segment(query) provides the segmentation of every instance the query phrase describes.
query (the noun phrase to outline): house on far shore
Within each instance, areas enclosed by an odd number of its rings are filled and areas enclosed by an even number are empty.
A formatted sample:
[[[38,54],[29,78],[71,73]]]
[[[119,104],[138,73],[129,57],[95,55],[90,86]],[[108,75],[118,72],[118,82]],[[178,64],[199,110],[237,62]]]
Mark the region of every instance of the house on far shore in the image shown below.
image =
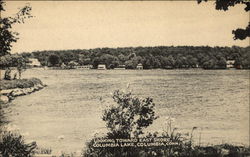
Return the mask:
[[[94,68],[93,67],[93,65],[89,65],[91,64],[87,65],[83,65],[79,66],[81,65],[75,67],[78,69],[88,69],[86,70]]]
[[[136,69],[141,70],[143,69],[143,65],[140,63],[139,63],[136,68]]]
[[[125,70],[125,68],[126,70],[125,65],[120,65],[117,67],[113,69],[118,70]]]
[[[68,65],[69,69],[76,69],[79,64],[75,61],[74,62],[73,60],[69,62]]]
[[[97,68],[99,70],[106,70],[106,65],[104,64],[99,64]]]
[[[235,61],[236,60],[227,60],[226,63],[226,67],[229,68],[234,68],[235,66],[234,67]]]
[[[29,58],[29,63],[27,63],[27,66],[30,67],[40,67],[41,65],[41,63],[37,60],[39,59],[33,58]]]
[[[168,65],[163,68],[167,69],[173,69],[173,66]]]
[[[61,67],[62,69],[66,69],[67,67],[64,62],[63,64],[62,62]]]

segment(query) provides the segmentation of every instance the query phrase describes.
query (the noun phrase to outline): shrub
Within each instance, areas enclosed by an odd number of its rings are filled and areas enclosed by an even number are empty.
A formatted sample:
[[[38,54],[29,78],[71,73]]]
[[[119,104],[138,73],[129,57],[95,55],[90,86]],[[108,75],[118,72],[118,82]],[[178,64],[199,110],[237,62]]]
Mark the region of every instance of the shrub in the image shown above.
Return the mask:
[[[25,144],[24,140],[22,136],[16,133],[14,133],[7,131],[5,131],[1,133],[0,138],[0,154],[4,157],[30,157],[33,155],[33,151],[36,147],[37,146],[35,142],[29,143],[30,144]]]
[[[106,123],[107,128],[111,131],[107,134],[109,138],[126,138],[137,137],[142,134],[143,134],[143,129],[147,127],[152,124],[155,119],[158,119],[155,115],[154,109],[155,105],[152,98],[139,99],[139,98],[134,96],[129,92],[130,93],[125,93],[118,90],[116,91],[115,91],[113,95],[113,99],[116,103],[116,105],[109,108],[104,111],[103,118],[102,118]]]
[[[0,83],[0,89],[2,90],[7,89],[22,88],[29,88],[39,84],[42,84],[41,80],[37,78],[32,78],[28,79],[24,79],[8,80],[1,80]]]
[[[147,127],[152,124],[155,119],[158,119],[155,115],[154,109],[155,105],[152,98],[141,99],[133,95],[129,92],[127,93],[116,90],[113,94],[113,99],[116,104],[105,110],[102,119],[106,122],[106,126],[110,130],[104,138],[127,138],[138,137],[143,134],[143,129]],[[120,148],[94,148],[93,145],[95,138],[87,144],[87,150],[82,155],[87,157],[98,156],[136,156],[140,155],[140,149],[130,148],[132,147]]]
[[[2,127],[3,125],[8,123],[8,121],[5,116],[4,108],[6,107],[5,104],[2,103],[0,99],[0,132],[1,134]]]

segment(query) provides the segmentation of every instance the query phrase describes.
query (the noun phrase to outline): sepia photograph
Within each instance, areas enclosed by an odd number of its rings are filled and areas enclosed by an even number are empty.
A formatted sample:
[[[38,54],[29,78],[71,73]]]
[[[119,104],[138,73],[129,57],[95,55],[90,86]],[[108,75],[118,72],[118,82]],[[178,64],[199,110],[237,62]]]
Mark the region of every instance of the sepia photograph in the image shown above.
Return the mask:
[[[129,1],[39,0],[28,1],[21,0],[0,0],[0,157],[250,157],[250,101],[250,0],[216,0],[212,1],[202,0]]]

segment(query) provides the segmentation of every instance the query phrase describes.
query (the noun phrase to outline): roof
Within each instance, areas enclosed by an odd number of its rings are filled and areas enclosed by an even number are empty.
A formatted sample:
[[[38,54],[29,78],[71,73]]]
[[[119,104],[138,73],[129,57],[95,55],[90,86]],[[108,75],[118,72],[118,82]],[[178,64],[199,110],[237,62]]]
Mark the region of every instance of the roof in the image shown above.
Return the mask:
[[[41,66],[40,65],[42,64],[37,60],[39,59],[33,58],[29,58],[29,61],[32,62],[28,64],[33,65]]]
[[[225,62],[230,63],[235,63],[235,60],[228,60]]]
[[[97,66],[107,66],[104,64],[100,64]]]

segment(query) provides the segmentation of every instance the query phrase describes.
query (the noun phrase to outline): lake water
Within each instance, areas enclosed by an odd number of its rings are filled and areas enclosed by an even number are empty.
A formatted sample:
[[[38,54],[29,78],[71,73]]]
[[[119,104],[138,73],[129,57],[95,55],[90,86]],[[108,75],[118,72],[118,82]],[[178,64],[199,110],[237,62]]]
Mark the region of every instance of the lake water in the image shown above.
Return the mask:
[[[126,90],[131,90],[136,95],[140,97],[152,97],[156,105],[156,114],[161,117],[156,120],[154,124],[147,129],[149,131],[162,130],[166,129],[166,117],[170,115],[173,119],[172,127],[177,127],[180,132],[190,132],[193,127],[199,127],[194,133],[196,143],[201,134],[201,144],[217,144],[226,142],[249,145],[249,71],[245,70],[138,70],[107,70],[103,71],[97,70],[53,70],[31,69],[23,72],[23,77],[35,77],[39,78],[48,86],[44,89],[26,96],[19,97],[10,103],[9,111],[10,109],[9,117],[11,121],[11,125],[19,129],[28,141],[35,140],[40,147],[52,148],[54,153],[62,151],[69,152],[79,152],[85,146],[85,142],[91,138],[96,131],[105,130],[105,124],[101,119],[102,111],[106,106],[99,101],[103,99],[106,103],[111,102],[111,94],[115,89]]]

